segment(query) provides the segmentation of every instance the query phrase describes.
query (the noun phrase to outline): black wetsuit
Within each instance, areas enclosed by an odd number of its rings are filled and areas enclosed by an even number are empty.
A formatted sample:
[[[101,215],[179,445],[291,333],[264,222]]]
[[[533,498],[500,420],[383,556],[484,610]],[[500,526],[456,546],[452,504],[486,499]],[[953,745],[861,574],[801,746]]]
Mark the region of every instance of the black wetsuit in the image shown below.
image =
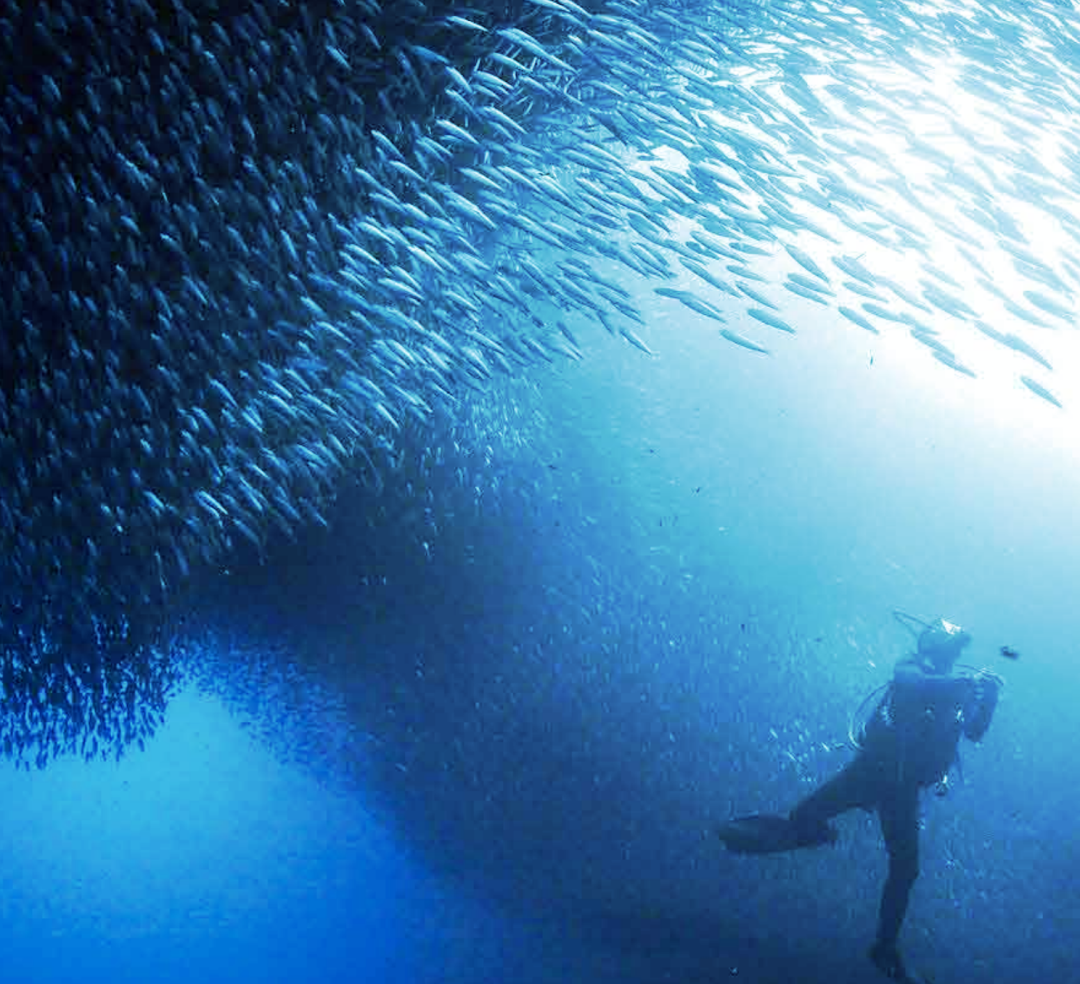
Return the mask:
[[[994,680],[925,673],[914,660],[899,663],[894,679],[865,728],[859,753],[843,770],[796,806],[790,817],[806,834],[807,843],[822,843],[822,832],[831,818],[856,807],[877,811],[889,859],[888,873],[881,900],[877,942],[894,948],[908,905],[909,894],[919,872],[919,791],[942,780],[956,759],[960,735],[979,742],[989,726],[997,698],[997,686]]]

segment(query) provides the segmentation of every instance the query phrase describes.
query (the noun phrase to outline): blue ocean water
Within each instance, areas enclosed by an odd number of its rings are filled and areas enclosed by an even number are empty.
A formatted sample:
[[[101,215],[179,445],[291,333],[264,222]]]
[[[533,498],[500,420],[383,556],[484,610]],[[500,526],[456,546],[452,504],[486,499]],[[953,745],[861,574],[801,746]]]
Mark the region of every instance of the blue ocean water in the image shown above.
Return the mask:
[[[649,356],[569,311],[585,357],[492,382],[423,432],[402,435],[402,464],[376,487],[365,476],[343,481],[327,529],[273,542],[264,561],[241,553],[196,582],[178,642],[187,672],[157,735],[115,763],[60,760],[35,773],[0,765],[0,981],[533,982],[869,982],[880,978],[866,959],[886,863],[873,817],[844,816],[837,846],[790,856],[748,859],[725,854],[714,829],[734,813],[783,810],[846,762],[849,717],[912,645],[892,609],[955,619],[975,635],[968,661],[1005,675],[1005,694],[986,742],[963,752],[963,777],[946,799],[926,802],[921,873],[902,940],[905,955],[930,981],[1071,981],[1078,927],[1073,740],[1080,463],[1070,415],[990,373],[973,379],[933,360],[906,336],[866,334],[808,301],[785,299],[783,316],[799,333],[770,340],[771,358],[720,342],[714,325],[656,297],[649,284],[616,268],[604,273],[627,290],[644,315]],[[782,274],[762,259],[763,292],[778,296]],[[733,328],[761,331],[733,304]]]
[[[710,831],[733,812],[784,808],[843,763],[848,714],[911,645],[890,608],[947,614],[974,632],[973,661],[1006,673],[1006,694],[985,745],[965,753],[963,784],[926,811],[922,870],[904,937],[910,957],[936,980],[1067,980],[1075,928],[1070,776],[1073,608],[1075,462],[1048,461],[1040,441],[982,420],[976,383],[960,398],[948,374],[915,376],[827,334],[770,363],[733,359],[704,368],[692,333],[656,331],[654,361],[596,335],[586,360],[490,398],[528,423],[528,442],[494,452],[483,500],[472,485],[435,488],[450,522],[427,557],[403,531],[405,503],[389,497],[384,521],[343,495],[332,534],[299,542],[266,566],[234,571],[217,585],[218,653],[193,626],[193,682],[173,699],[160,734],[117,764],[60,761],[41,772],[2,774],[4,980],[558,981],[874,980],[864,952],[872,933],[884,857],[870,816],[844,817],[839,846],[789,857],[750,859],[725,855]],[[996,649],[1007,642],[1023,657],[1005,666]]]

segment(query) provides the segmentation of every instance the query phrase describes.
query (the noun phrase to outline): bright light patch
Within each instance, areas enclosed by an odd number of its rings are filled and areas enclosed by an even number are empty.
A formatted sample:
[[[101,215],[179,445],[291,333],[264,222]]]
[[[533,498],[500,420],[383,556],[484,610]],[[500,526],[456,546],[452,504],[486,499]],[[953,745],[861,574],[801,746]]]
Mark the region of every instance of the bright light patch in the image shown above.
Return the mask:
[[[799,342],[771,333],[759,307],[747,323],[744,293],[763,290],[803,335],[818,330],[860,332],[882,357],[902,364],[914,390],[953,391],[966,410],[994,427],[1030,434],[1059,452],[1080,457],[1069,429],[1073,393],[1080,393],[1080,349],[1075,330],[1080,263],[1072,258],[1080,239],[1080,201],[1075,182],[1080,156],[1072,125],[1080,87],[1076,72],[1054,59],[1045,21],[990,15],[977,5],[956,5],[948,13],[957,29],[955,43],[936,34],[904,50],[856,6],[833,10],[832,22],[848,16],[853,26],[819,47],[809,30],[796,55],[790,37],[755,39],[741,65],[717,64],[701,85],[725,94],[712,111],[687,112],[694,139],[674,124],[658,127],[656,155],[633,164],[658,201],[675,194],[698,205],[669,216],[669,231],[701,256],[682,256],[677,285],[749,325],[755,341],[776,350]],[[941,18],[941,6],[909,8],[913,28],[922,16]],[[1001,61],[1002,37],[1015,35],[1015,61]],[[796,255],[809,258],[829,281],[816,280]],[[764,285],[752,285],[743,270],[765,277]],[[685,73],[686,89],[695,92],[697,74]],[[1030,69],[1041,58],[1046,70],[1037,78]]]

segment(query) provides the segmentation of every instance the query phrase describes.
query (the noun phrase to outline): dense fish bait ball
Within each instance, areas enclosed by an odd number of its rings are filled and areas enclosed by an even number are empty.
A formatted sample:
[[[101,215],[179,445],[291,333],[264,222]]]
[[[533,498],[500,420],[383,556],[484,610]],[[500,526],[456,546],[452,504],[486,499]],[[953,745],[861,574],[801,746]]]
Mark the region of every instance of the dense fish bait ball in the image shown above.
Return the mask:
[[[395,365],[389,393],[370,378],[374,342],[389,345],[394,329],[357,312],[346,321],[326,322],[342,305],[327,291],[356,289],[404,316],[423,287],[405,272],[380,295],[368,278],[389,255],[372,193],[390,195],[406,181],[381,165],[395,143],[371,136],[376,124],[402,139],[438,104],[437,58],[423,40],[473,58],[471,36],[405,4],[388,18],[373,4],[250,5],[216,17],[195,16],[181,4],[6,4],[0,23],[6,84],[2,111],[3,321],[0,403],[0,545],[7,561],[0,621],[7,646],[33,646],[41,629],[66,648],[94,648],[100,621],[125,636],[163,600],[196,562],[212,561],[238,536],[261,542],[273,524],[287,530],[312,519],[356,441],[370,441],[423,401],[404,386],[417,384],[417,372]],[[367,187],[359,174],[377,174],[389,187]]]
[[[192,6],[173,2],[7,2],[0,9],[0,58],[5,66],[0,133],[0,249],[4,250],[0,408],[0,545],[6,560],[0,618],[5,704],[15,747],[71,745],[20,711],[52,686],[101,691],[100,668],[149,657],[167,603],[197,564],[213,564],[241,539],[262,547],[269,535],[321,522],[336,479],[349,462],[368,469],[403,427],[415,426],[497,371],[572,351],[571,335],[533,314],[530,298],[555,282],[533,262],[509,263],[495,248],[496,232],[552,240],[535,215],[546,201],[573,215],[573,203],[552,176],[528,177],[542,155],[529,144],[528,119],[582,102],[571,90],[605,69],[590,47],[596,4],[537,0],[459,8],[450,4],[355,2]],[[565,306],[592,298],[587,268],[576,268],[559,297]]]
[[[1065,237],[1080,239],[1073,175],[1080,165],[1075,127],[1077,26],[1050,2],[1025,3],[1021,17],[987,5],[971,11],[906,3],[704,3],[697,0],[532,0],[464,5],[419,0],[198,4],[177,0],[0,0],[0,324],[0,628],[3,734],[24,760],[73,746],[68,730],[30,710],[38,702],[80,728],[72,688],[158,707],[170,681],[166,663],[153,655],[172,602],[197,567],[221,563],[233,549],[320,523],[345,469],[359,469],[377,487],[380,469],[442,409],[450,416],[495,375],[578,353],[573,317],[588,317],[645,352],[641,316],[611,267],[659,282],[658,301],[709,327],[728,357],[758,357],[796,331],[757,262],[790,261],[785,290],[837,314],[854,331],[904,331],[956,374],[974,374],[939,336],[941,324],[1002,345],[1031,363],[1017,382],[1051,404],[1059,401],[1039,377],[1051,364],[1025,332],[1072,321],[1080,267],[1065,248],[1048,257],[1001,203],[1035,209]],[[911,84],[932,82],[943,69],[993,126],[963,122],[931,87],[912,101]],[[912,110],[933,114],[966,150],[943,150],[907,121]],[[962,281],[936,263],[934,242],[945,235],[966,268]],[[868,64],[907,74],[899,83],[868,79]],[[917,285],[893,276],[895,259],[918,266]],[[1014,293],[1002,288],[1001,261],[1025,285]],[[881,150],[881,134],[903,147],[905,158]],[[113,744],[123,744],[125,727],[104,728]],[[1033,139],[1053,137],[1036,158]]]

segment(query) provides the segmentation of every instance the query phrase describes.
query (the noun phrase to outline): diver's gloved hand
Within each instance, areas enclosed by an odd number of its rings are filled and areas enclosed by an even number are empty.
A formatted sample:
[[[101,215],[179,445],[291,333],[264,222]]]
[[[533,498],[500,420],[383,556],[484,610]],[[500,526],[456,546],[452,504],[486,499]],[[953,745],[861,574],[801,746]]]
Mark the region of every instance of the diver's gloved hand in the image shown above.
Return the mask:
[[[987,668],[981,668],[974,678],[974,697],[976,701],[982,703],[988,700],[996,701],[1003,683],[1002,678]]]
[[[971,697],[964,709],[964,733],[969,740],[979,742],[988,729],[997,704],[1003,681],[998,675],[984,668],[975,675],[971,691]]]

